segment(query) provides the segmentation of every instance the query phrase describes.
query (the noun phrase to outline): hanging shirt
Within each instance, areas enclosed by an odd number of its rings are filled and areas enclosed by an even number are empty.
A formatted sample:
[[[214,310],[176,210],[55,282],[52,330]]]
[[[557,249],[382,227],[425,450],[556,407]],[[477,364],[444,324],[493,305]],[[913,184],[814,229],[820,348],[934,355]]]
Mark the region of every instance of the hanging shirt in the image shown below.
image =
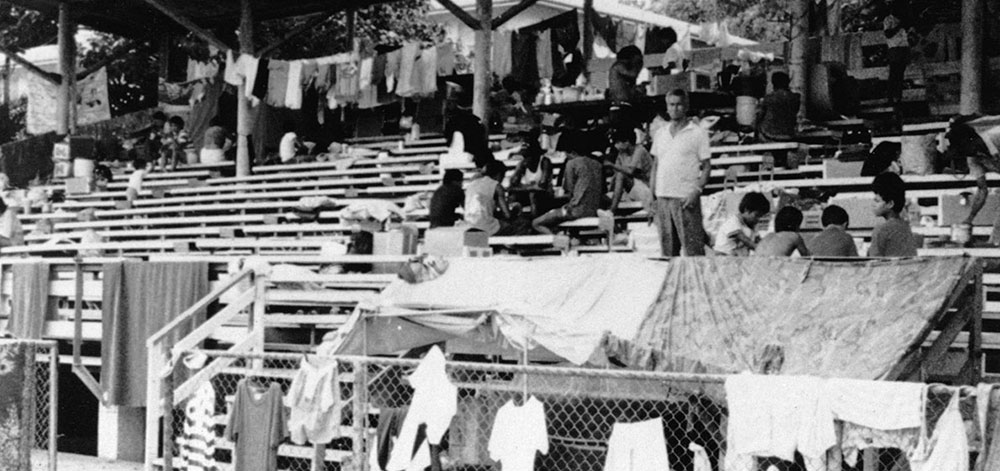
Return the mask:
[[[359,89],[363,91],[371,86],[372,80],[372,71],[374,60],[373,58],[365,58],[360,61],[359,70]]]
[[[402,53],[402,49],[396,49],[386,54],[386,64],[385,73],[386,87],[388,92],[391,93],[395,92],[397,79],[399,75]]]
[[[302,83],[303,61],[297,60],[289,63],[287,82],[287,88],[284,100],[286,107],[292,109],[301,109],[302,105]]]
[[[494,73],[502,79],[511,73],[512,69],[512,35],[511,31],[504,29],[493,31],[492,60],[492,65]]]
[[[409,377],[409,381],[414,390],[413,398],[407,415],[400,430],[399,438],[392,451],[385,471],[420,470],[430,465],[430,460],[428,444],[438,445],[457,411],[457,388],[451,383],[445,370],[445,358],[438,346],[433,346],[416,369]],[[426,440],[421,443],[417,443],[419,425],[425,425]]]
[[[502,471],[533,471],[536,453],[547,454],[549,449],[544,405],[532,395],[522,406],[517,406],[513,401],[509,401],[498,410],[493,426],[488,445],[490,458],[501,463]],[[669,468],[659,468],[660,471]]]
[[[671,469],[669,458],[667,454],[667,445],[664,435],[662,417],[650,420],[634,423],[615,423],[608,444],[608,450],[605,462],[604,471],[659,471]]]
[[[270,61],[269,68],[268,87],[266,103],[271,106],[278,107],[285,107],[285,99],[288,87],[289,69],[289,61]]]
[[[837,444],[833,417],[823,392],[823,382],[816,378],[800,376],[779,376],[741,374],[728,377],[725,383],[726,398],[729,408],[729,417],[727,433],[726,471],[752,470],[755,456],[776,457],[783,460],[794,461],[796,450],[802,455],[809,471],[817,471],[825,468],[826,451]]]
[[[396,94],[402,97],[408,97],[413,94],[412,79],[413,71],[420,45],[416,42],[406,42],[400,51],[399,74],[397,80],[397,85],[395,90]]]
[[[215,455],[217,436],[215,430],[215,407],[216,395],[211,383],[205,382],[188,401],[185,410],[183,432],[178,442],[180,454],[180,468],[189,471],[214,471],[218,469],[218,464],[215,459]]]
[[[969,444],[959,406],[959,393],[956,391],[943,414],[935,425],[933,435],[928,443],[929,451],[925,459],[916,458],[910,460],[911,471],[969,471]]]
[[[226,61],[224,73],[224,81],[230,85],[237,86],[244,82],[242,78],[243,76],[238,68],[237,61],[234,57],[232,49],[226,52]]]
[[[437,75],[446,76],[454,74],[455,70],[455,49],[453,44],[449,42],[438,46],[437,55]]]
[[[233,456],[234,462],[233,471],[272,471],[277,469],[277,452],[279,444],[287,434],[285,412],[282,402],[282,389],[277,383],[271,383],[266,392],[260,393],[256,392],[247,383],[245,379],[239,381],[224,437],[234,443]]]
[[[544,79],[551,79],[553,75],[553,58],[552,49],[551,32],[547,30],[538,33],[538,38],[536,46],[536,56],[539,78]]]
[[[242,54],[238,61],[238,68],[245,81],[245,96],[248,98],[254,97],[253,92],[255,86],[258,73],[259,59],[249,55]]]
[[[251,94],[254,99],[261,101],[267,98],[269,87],[269,78],[270,74],[269,67],[269,59],[263,58],[255,61],[256,76],[251,88],[248,82],[247,90],[252,90]]]
[[[434,95],[437,91],[437,67],[438,63],[437,54],[438,49],[435,45],[421,50],[419,62],[420,64],[419,72],[421,76],[420,81],[420,87],[415,89],[415,93],[423,95]]]
[[[337,379],[337,362],[315,365],[306,359],[302,363],[290,386],[284,402],[290,410],[288,425],[292,442],[300,445],[308,441],[314,444],[326,444],[338,435],[341,415],[339,383]]]

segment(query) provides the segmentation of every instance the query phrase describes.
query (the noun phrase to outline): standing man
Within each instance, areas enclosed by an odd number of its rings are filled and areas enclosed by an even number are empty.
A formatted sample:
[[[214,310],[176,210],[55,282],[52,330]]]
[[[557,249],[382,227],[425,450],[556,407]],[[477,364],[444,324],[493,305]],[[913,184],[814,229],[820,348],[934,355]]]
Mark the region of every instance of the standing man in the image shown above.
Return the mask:
[[[665,96],[666,110],[671,122],[658,129],[653,136],[652,153],[654,157],[650,186],[654,196],[653,213],[661,241],[661,254],[666,257],[682,255],[693,256],[703,255],[706,242],[699,197],[710,176],[710,154],[708,134],[692,119],[687,116],[688,96],[684,90],[677,89]]]

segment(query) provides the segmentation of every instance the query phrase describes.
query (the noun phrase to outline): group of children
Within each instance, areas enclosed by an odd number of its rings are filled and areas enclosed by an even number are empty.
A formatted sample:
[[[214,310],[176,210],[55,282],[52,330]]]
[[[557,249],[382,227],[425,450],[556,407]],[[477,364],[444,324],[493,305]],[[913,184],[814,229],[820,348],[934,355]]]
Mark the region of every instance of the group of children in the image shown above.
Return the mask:
[[[858,252],[853,239],[847,232],[849,221],[848,213],[840,206],[830,205],[825,208],[821,217],[823,231],[806,241],[799,232],[803,219],[803,213],[795,207],[787,206],[780,209],[774,216],[774,232],[760,238],[755,226],[770,212],[770,202],[762,193],[749,193],[742,198],[737,213],[726,220],[716,235],[713,246],[714,252],[725,255],[790,256],[797,252],[800,256],[827,257],[858,257]],[[872,186],[874,197],[872,212],[885,221],[874,228],[867,256],[872,257],[908,257],[917,256],[917,243],[908,223],[901,215],[906,204],[904,181],[897,174],[889,172],[875,176]]]

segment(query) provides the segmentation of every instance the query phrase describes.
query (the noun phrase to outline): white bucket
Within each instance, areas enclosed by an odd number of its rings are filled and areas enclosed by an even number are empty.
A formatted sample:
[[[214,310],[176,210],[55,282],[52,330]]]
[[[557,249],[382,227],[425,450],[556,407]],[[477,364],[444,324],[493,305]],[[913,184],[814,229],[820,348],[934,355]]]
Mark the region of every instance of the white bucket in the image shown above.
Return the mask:
[[[952,226],[951,234],[951,238],[953,242],[963,245],[969,243],[972,237],[972,226],[968,224],[956,224]]]
[[[755,124],[758,105],[758,99],[751,96],[736,96],[736,119],[738,123],[743,126],[752,126]]]
[[[90,159],[75,158],[73,161],[73,176],[79,178],[90,178],[93,174],[95,166],[95,161]]]

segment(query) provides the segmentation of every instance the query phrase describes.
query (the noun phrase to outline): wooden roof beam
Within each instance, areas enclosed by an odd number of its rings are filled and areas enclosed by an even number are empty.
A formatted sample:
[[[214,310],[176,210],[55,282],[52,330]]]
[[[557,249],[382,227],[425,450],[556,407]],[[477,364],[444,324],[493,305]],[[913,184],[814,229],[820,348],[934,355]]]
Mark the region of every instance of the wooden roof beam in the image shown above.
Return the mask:
[[[167,3],[166,0],[143,0],[148,4],[155,8],[174,21],[190,31],[211,45],[216,47],[224,51],[234,49],[217,38],[214,34],[198,25],[193,21],[181,14],[174,6]]]
[[[56,73],[47,72],[21,56],[15,52],[12,51],[4,46],[0,45],[0,52],[11,58],[11,60],[22,66],[28,71],[38,76],[54,85],[60,85],[61,81],[61,75]]]
[[[473,30],[480,30],[480,21],[460,7],[455,4],[452,0],[437,0],[443,6],[457,18]]]
[[[499,16],[493,19],[491,25],[492,29],[496,29],[528,8],[537,3],[537,0],[521,0],[518,4],[510,8]]]

